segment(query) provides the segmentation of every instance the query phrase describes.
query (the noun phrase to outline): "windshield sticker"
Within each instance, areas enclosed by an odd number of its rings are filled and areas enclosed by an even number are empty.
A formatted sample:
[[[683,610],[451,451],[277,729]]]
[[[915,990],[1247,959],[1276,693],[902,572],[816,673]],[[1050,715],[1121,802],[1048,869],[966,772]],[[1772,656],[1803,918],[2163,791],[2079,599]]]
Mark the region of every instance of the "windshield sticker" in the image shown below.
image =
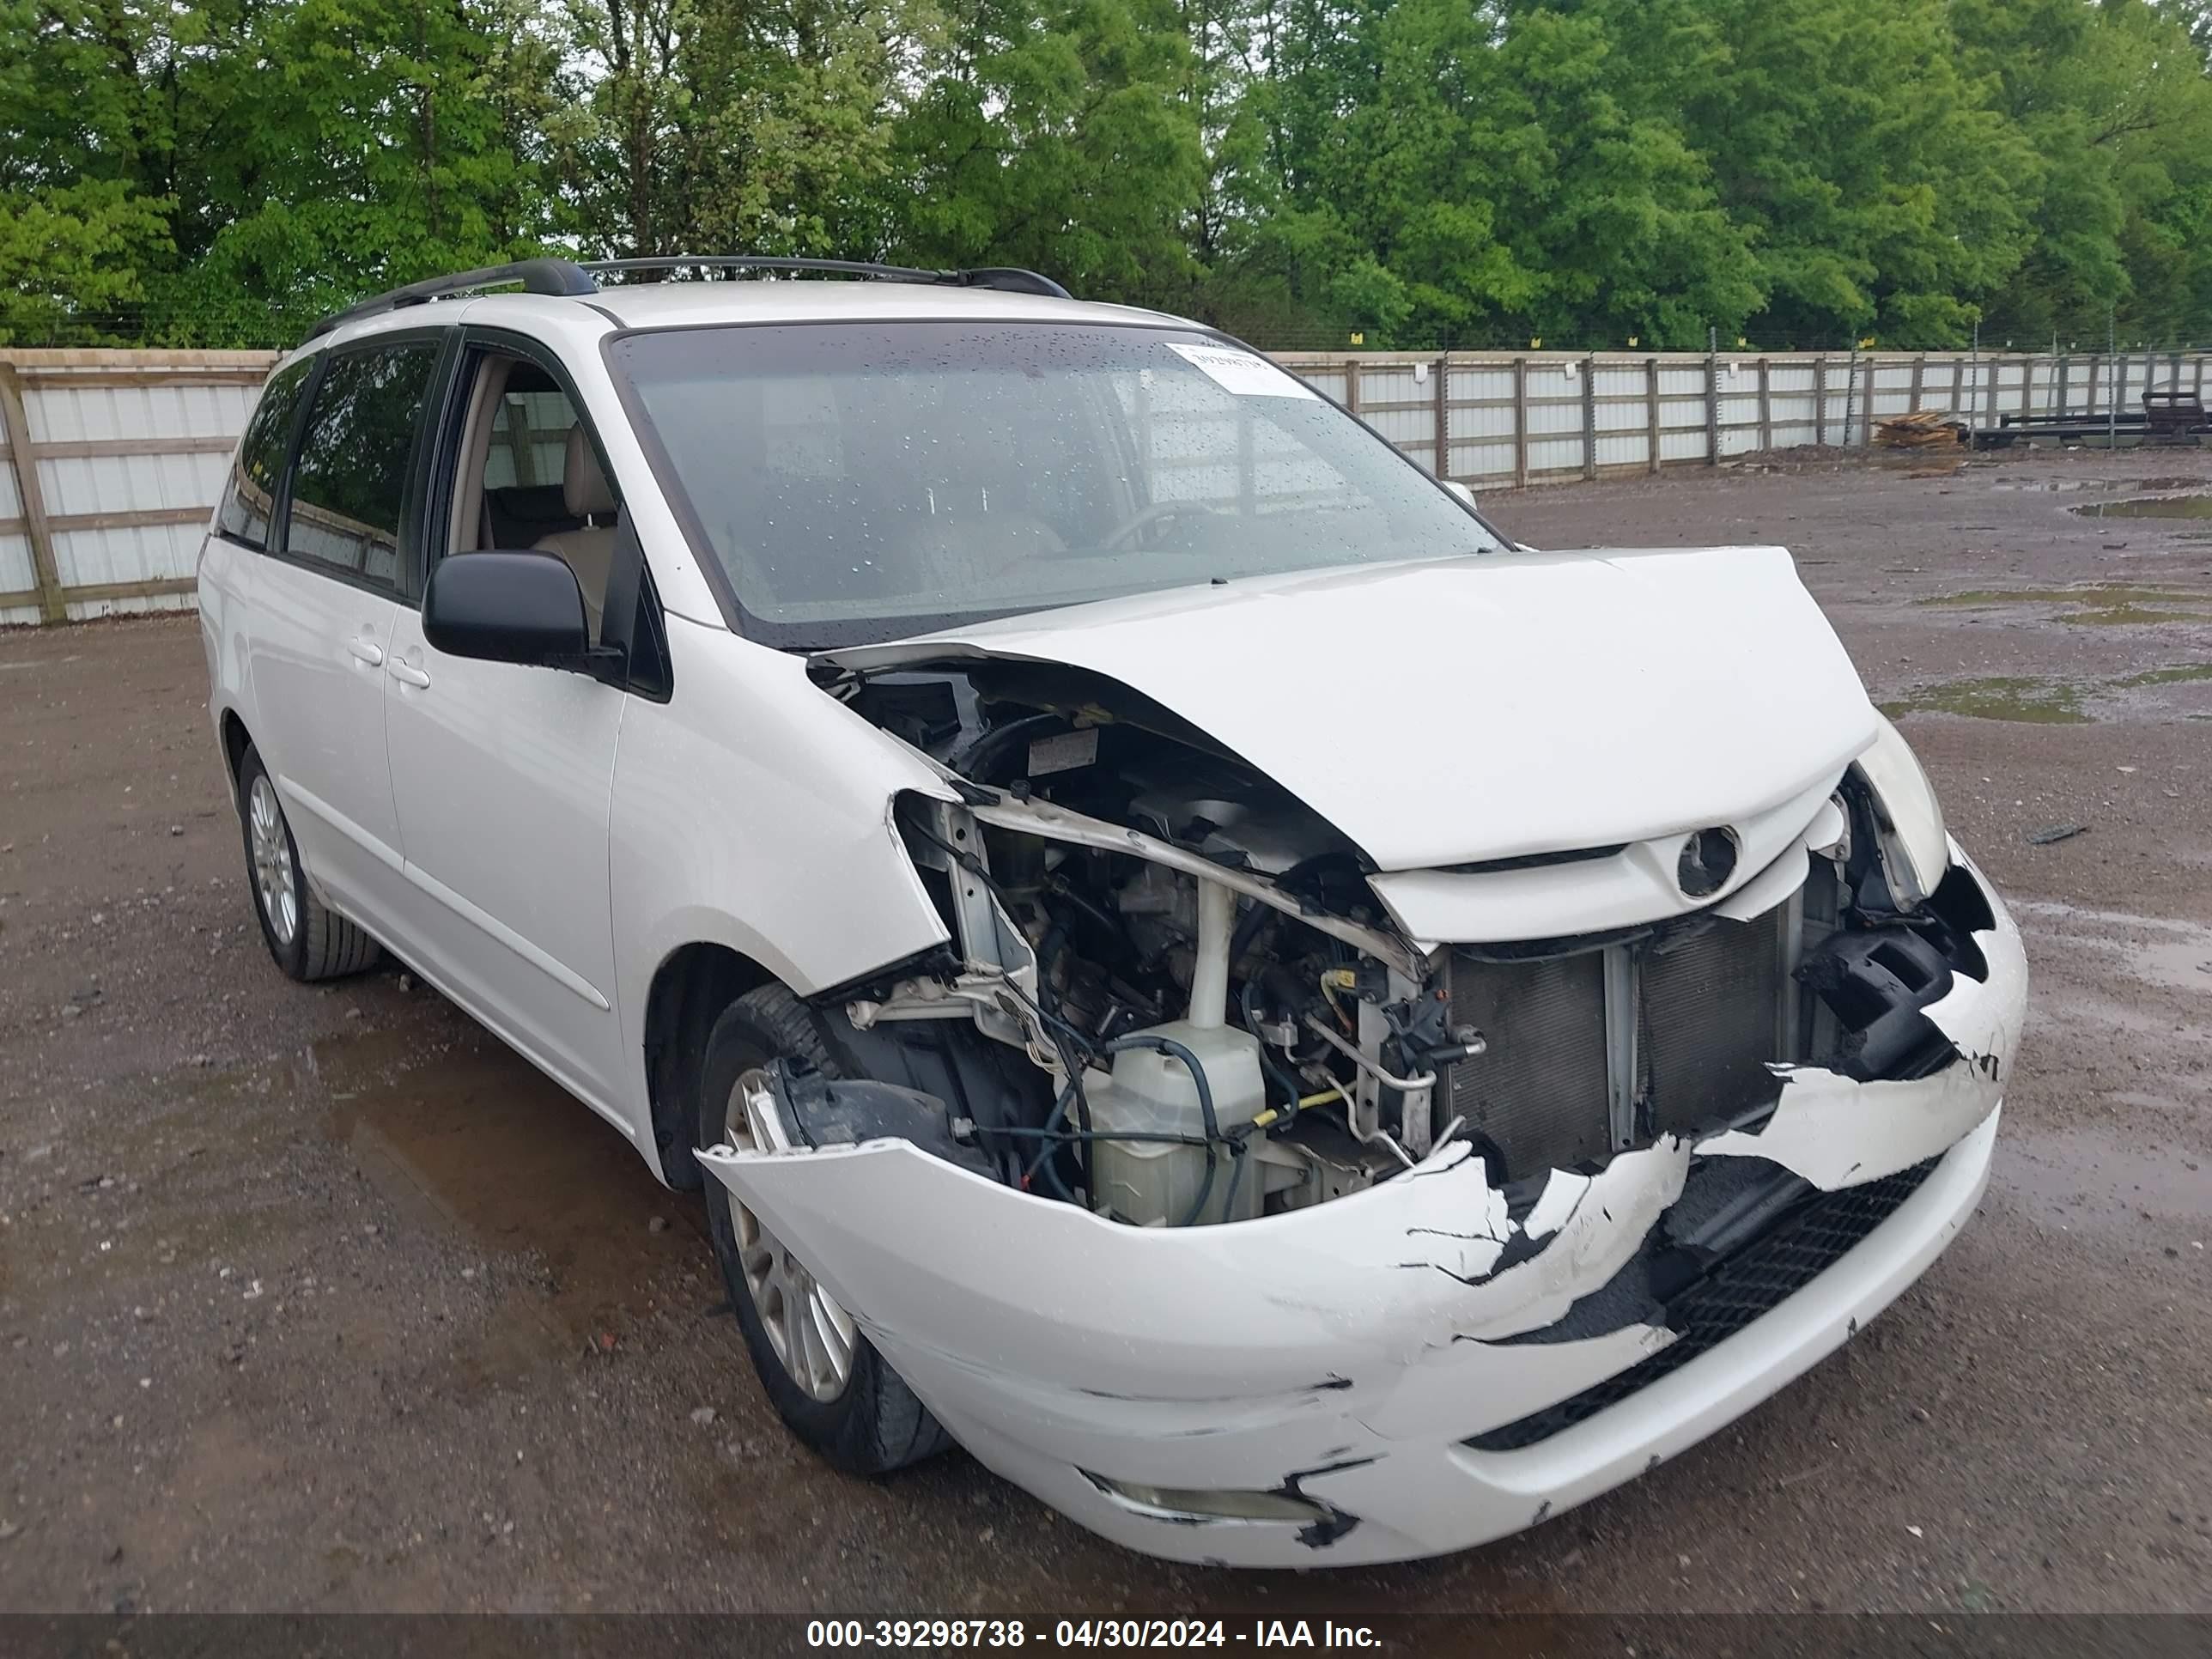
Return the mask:
[[[1191,363],[1226,392],[1234,396],[1314,398],[1318,395],[1301,380],[1254,354],[1231,348],[1170,342],[1169,348]]]

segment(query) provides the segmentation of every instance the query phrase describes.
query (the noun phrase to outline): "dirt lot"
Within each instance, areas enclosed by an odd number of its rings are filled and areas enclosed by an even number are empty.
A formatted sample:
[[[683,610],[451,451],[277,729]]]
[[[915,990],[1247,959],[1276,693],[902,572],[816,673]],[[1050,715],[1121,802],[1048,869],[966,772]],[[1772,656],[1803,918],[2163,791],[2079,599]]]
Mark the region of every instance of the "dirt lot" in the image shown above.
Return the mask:
[[[2212,456],[2073,453],[1929,475],[1861,465],[1735,470],[1498,496],[1495,516],[1540,545],[1770,541],[1790,544],[1880,699],[1901,708],[1957,830],[2018,906],[2036,973],[2030,1035],[1984,1212],[1920,1285],[1846,1349],[1738,1425],[1627,1488],[1492,1549],[1402,1569],[1261,1577],[1161,1567],[1095,1540],[956,1455],[883,1485],[835,1476],[795,1449],[762,1401],[710,1266],[698,1203],[661,1191],[611,1130],[394,968],[320,992],[289,985],[265,958],[206,716],[198,627],[190,617],[0,635],[0,1608],[665,1608],[986,1613],[1914,1609],[2212,1609],[2212,519],[2081,515],[2151,488],[2212,490]],[[2084,833],[2033,845],[2030,832],[2069,823]]]

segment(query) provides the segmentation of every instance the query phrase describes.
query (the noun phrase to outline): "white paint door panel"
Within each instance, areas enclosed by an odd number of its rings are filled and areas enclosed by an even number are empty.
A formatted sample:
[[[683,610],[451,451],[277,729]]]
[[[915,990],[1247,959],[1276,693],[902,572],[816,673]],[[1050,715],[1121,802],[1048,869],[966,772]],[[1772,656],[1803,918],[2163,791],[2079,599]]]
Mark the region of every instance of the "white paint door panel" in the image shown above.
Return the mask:
[[[574,1091],[630,1131],[617,1110],[623,1074],[608,884],[608,829],[616,745],[627,694],[578,673],[452,657],[427,646],[417,612],[407,612],[397,626],[384,669],[392,784],[405,862],[406,939],[423,969]]]
[[[252,735],[280,791],[288,820],[312,878],[343,909],[379,933],[400,881],[399,830],[386,761],[384,662],[401,608],[393,599],[278,558],[253,555],[240,562],[251,592],[242,607],[257,716]]]

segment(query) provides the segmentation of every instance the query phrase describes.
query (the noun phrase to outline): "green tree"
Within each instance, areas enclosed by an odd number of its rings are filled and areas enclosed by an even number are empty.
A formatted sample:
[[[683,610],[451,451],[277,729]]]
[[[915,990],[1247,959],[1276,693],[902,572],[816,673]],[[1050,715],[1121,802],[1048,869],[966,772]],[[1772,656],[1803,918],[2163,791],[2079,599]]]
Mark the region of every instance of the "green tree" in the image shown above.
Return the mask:
[[[1042,6],[1008,0],[953,0],[944,45],[928,56],[927,84],[897,128],[895,165],[879,201],[886,247],[897,257],[931,265],[1020,264],[1046,270],[1089,296],[1147,301],[1177,295],[1191,267],[1187,219],[1204,193],[1205,164],[1199,115],[1189,100],[1192,52],[1169,0],[1046,0]]]
[[[1662,18],[1696,48],[1666,58],[1674,73],[1646,83],[1644,93],[1681,110],[1687,142],[1710,161],[1723,211],[1754,240],[1769,300],[1753,325],[1763,337],[1822,343],[1870,333],[1892,344],[1952,345],[1969,338],[1983,297],[2008,280],[2027,251],[2039,168],[2035,154],[2005,116],[1988,106],[1985,88],[1960,69],[1945,0],[1798,0],[1782,7],[1758,0],[1668,0],[1648,9],[1620,0],[1650,28]]]
[[[192,190],[180,200],[179,247],[190,262],[165,289],[174,327],[208,337],[266,336],[272,312],[284,331],[368,291],[528,251],[535,241],[522,165],[511,143],[492,69],[500,58],[481,16],[457,0],[295,0],[266,9],[234,1],[191,14],[202,33],[179,86],[177,130],[196,167]]]
[[[145,299],[148,276],[168,258],[167,132],[147,87],[165,52],[157,27],[149,15],[121,0],[0,0],[0,342],[100,334],[134,326],[117,315]]]
[[[1357,327],[1371,343],[1474,344],[1530,335],[1701,344],[1709,325],[1732,328],[1761,302],[1749,241],[1717,207],[1706,164],[1660,111],[1639,111],[1621,94],[1638,72],[1616,50],[1607,21],[1593,8],[1570,14],[1542,6],[1496,15],[1454,0],[1398,0],[1391,5],[1336,7],[1292,0],[1281,33],[1287,48],[1270,83],[1255,93],[1274,168],[1272,195],[1254,198],[1249,258],[1307,305],[1314,321],[1338,334]]]
[[[318,312],[413,276],[548,249],[610,254],[746,251],[1038,266],[1091,295],[1166,305],[1273,344],[1483,344],[1537,335],[1577,343],[1701,344],[1707,327],[1805,344],[1873,334],[1893,346],[2100,335],[2109,315],[2136,340],[2212,332],[2212,0],[0,0],[0,335],[227,343],[289,339]]]
[[[699,252],[842,253],[862,199],[889,172],[902,82],[939,33],[935,0],[568,0],[572,44],[585,67],[574,118],[556,125],[553,141],[567,191],[568,222],[586,246],[629,256]]]
[[[1994,299],[1992,321],[2000,331],[2029,339],[2102,337],[2112,317],[2130,334],[2170,337],[2206,325],[2212,294],[2212,252],[2203,234],[2212,202],[2212,83],[2182,17],[2134,0],[2091,6],[2076,0],[1958,0],[1954,19],[1968,65],[1992,87],[1992,104],[2016,125],[2037,153],[2040,185],[2031,223],[2033,240],[2014,276]]]

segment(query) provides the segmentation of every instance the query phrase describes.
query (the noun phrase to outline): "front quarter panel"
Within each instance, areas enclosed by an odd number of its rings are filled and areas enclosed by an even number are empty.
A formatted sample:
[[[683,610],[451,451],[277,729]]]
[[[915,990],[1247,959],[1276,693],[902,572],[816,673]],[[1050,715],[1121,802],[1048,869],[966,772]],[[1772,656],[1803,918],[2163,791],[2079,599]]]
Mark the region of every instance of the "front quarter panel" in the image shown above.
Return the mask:
[[[801,659],[743,640],[723,627],[667,617],[675,692],[666,704],[637,700],[625,717],[617,762],[609,844],[618,983],[637,1124],[647,1125],[642,1024],[654,973],[680,947],[704,942],[733,949],[802,996],[837,985],[940,944],[947,932],[890,819],[893,798],[904,790],[944,798],[946,787],[917,756],[848,712],[808,681]]]

